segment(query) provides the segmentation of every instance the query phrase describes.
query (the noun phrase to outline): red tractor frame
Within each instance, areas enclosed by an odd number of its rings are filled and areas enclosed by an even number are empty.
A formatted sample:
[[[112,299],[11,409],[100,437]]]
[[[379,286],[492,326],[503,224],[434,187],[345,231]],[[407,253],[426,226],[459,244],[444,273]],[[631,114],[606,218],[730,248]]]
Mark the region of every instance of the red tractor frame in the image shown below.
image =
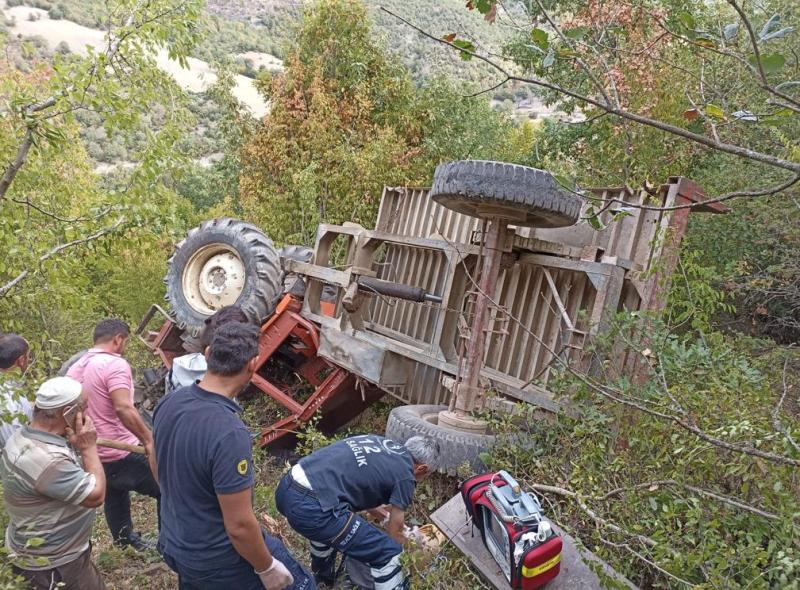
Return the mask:
[[[303,301],[294,294],[286,294],[271,317],[260,327],[258,369],[250,385],[268,396],[285,411],[286,416],[263,428],[259,436],[260,446],[291,444],[299,427],[310,420],[318,410],[322,410],[319,426],[323,431],[333,431],[357,416],[370,404],[383,395],[381,390],[357,378],[350,372],[317,355],[320,343],[318,326],[299,315]],[[174,358],[184,354],[182,331],[162,307],[153,304],[135,331],[138,337],[162,362],[166,370],[171,369]],[[299,400],[288,387],[270,380],[266,366],[269,360],[279,356],[296,375],[304,379],[311,393]],[[166,320],[157,331],[147,329],[157,312]],[[333,314],[333,304],[323,303],[327,315]]]

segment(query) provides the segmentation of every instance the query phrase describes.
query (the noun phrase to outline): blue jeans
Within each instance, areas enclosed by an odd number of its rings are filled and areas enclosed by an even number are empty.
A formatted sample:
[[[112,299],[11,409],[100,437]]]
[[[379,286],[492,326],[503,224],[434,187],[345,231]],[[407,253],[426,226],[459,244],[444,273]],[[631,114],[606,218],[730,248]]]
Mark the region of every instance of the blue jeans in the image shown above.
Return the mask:
[[[263,585],[250,564],[242,557],[235,565],[209,570],[199,570],[182,565],[169,555],[165,553],[163,557],[168,566],[179,575],[179,590],[264,590]],[[294,590],[316,590],[316,585],[314,580],[307,572],[292,556],[280,540],[264,533],[265,543],[271,554],[285,565],[294,578],[294,583],[290,588]]]
[[[311,541],[311,567],[317,581],[332,585],[334,581],[336,556],[340,552],[353,559],[369,566],[376,590],[395,590],[409,588],[400,566],[401,545],[385,532],[370,524],[344,506],[333,510],[323,510],[315,494],[296,484],[287,473],[276,488],[276,507],[287,519],[292,528]]]

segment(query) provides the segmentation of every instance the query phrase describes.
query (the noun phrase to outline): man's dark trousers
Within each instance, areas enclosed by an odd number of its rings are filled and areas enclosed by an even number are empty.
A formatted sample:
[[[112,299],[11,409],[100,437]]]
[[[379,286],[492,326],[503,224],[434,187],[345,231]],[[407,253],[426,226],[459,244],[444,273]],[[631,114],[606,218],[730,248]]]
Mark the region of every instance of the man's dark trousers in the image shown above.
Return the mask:
[[[209,570],[199,570],[181,564],[167,554],[162,553],[165,563],[178,574],[179,580],[178,590],[263,590],[263,585],[259,577],[254,571],[251,565],[243,558],[239,557],[238,561],[234,564]],[[279,539],[267,534],[262,530],[265,543],[273,558],[277,559],[283,563],[293,576],[294,582],[288,590],[317,590],[313,579],[303,567],[298,563]]]
[[[160,530],[160,492],[159,487],[150,469],[148,459],[143,455],[131,453],[121,459],[103,464],[107,482],[104,509],[106,520],[114,541],[124,541],[130,539],[130,535],[134,531],[130,509],[130,491],[155,498],[157,502]]]
[[[288,473],[280,482],[276,490],[276,507],[287,519],[292,528],[311,541],[311,569],[319,583],[334,584],[336,554],[340,552],[355,560],[368,565],[376,590],[399,590],[408,588],[408,581],[403,575],[400,565],[401,545],[386,533],[344,507],[331,511],[324,511],[314,493],[297,484]]]

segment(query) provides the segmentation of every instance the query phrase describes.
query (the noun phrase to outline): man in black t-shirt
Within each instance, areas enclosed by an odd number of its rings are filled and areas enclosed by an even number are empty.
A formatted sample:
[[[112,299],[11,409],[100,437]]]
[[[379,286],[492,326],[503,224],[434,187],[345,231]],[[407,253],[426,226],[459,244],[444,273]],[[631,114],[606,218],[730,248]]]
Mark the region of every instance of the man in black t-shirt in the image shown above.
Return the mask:
[[[263,532],[253,511],[252,496],[255,483],[250,434],[239,416],[241,409],[234,399],[250,381],[257,366],[259,331],[255,326],[232,321],[218,328],[206,352],[207,372],[198,383],[177,390],[162,399],[155,410],[155,447],[162,498],[159,549],[165,561],[178,575],[180,590],[315,590],[313,579],[294,559],[280,540]]]
[[[321,449],[300,460],[280,482],[276,491],[276,505],[293,528],[311,541],[312,570],[318,582],[333,586],[337,551],[369,566],[376,590],[394,590],[408,587],[400,566],[400,556],[405,538],[403,534],[405,513],[411,502],[416,484],[433,470],[438,456],[438,445],[432,440],[420,436],[412,437],[404,444],[376,435],[363,435],[348,438]],[[381,519],[387,515],[389,519],[386,532],[370,524],[356,513],[367,510]]]

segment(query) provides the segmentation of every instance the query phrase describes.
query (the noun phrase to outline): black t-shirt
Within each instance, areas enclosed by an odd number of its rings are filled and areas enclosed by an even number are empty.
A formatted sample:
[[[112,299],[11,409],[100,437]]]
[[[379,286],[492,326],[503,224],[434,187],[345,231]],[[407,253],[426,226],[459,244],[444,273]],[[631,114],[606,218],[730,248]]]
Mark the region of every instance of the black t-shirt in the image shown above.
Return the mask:
[[[300,463],[323,509],[328,510],[344,505],[357,512],[388,504],[406,510],[411,502],[416,484],[413,469],[413,459],[402,444],[384,437],[375,435],[363,435],[348,438],[321,449],[302,459]]]
[[[164,397],[156,407],[154,415],[154,436],[161,497],[161,527],[159,542],[162,551],[187,566],[203,570],[214,569],[237,563],[240,559],[226,532],[217,495],[239,492],[254,486],[250,435],[238,414],[242,409],[229,398],[204,390],[195,384],[181,388]]]

